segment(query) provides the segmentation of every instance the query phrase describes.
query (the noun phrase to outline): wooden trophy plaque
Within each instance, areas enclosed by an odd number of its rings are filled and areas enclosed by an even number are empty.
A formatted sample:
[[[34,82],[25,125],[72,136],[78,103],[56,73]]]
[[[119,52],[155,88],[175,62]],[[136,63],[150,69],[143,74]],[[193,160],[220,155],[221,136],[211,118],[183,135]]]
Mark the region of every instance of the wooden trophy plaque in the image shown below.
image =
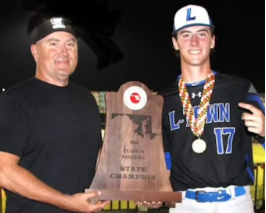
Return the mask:
[[[134,81],[125,83],[121,86],[118,92],[107,92],[105,97],[106,103],[106,124],[104,141],[95,176],[89,189],[84,192],[97,191],[101,191],[101,195],[96,199],[101,200],[146,201],[159,201],[169,203],[181,202],[182,197],[180,192],[173,192],[166,166],[163,148],[162,129],[162,114],[163,100],[162,96],[156,95],[151,93],[147,86],[140,82]]]

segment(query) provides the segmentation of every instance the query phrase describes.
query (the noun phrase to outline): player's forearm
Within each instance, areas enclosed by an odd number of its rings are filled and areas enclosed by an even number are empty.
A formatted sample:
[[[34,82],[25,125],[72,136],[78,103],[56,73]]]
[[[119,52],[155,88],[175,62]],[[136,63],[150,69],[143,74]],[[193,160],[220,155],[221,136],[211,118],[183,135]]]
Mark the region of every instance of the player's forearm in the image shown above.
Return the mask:
[[[38,179],[33,175],[25,169],[19,166],[16,165],[12,166],[7,166],[0,170],[0,183],[2,187],[8,190],[18,194],[29,199],[35,200],[41,202],[53,205],[63,209],[67,208],[69,204],[70,196],[62,194],[62,193],[50,187]]]

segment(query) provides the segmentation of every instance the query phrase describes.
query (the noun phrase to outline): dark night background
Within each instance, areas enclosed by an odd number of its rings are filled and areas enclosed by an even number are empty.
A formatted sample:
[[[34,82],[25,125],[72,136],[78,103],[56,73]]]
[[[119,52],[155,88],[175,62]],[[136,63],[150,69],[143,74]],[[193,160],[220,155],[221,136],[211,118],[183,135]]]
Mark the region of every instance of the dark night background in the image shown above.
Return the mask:
[[[0,12],[0,54],[1,58],[0,81],[0,88],[7,88],[34,75],[35,71],[35,63],[31,55],[30,46],[33,35],[27,35],[28,24],[32,16],[40,9],[48,5],[56,13],[65,12],[77,22],[84,38],[79,43],[79,63],[78,68],[71,78],[72,81],[93,91],[103,91],[118,90],[123,83],[133,80],[141,81],[147,85],[151,90],[156,91],[175,80],[180,71],[179,59],[175,58],[172,46],[171,35],[174,14],[180,7],[189,4],[197,4],[206,7],[216,27],[216,49],[212,59],[212,69],[229,74],[242,76],[250,79],[260,93],[265,93],[265,57],[264,53],[265,41],[264,27],[265,25],[264,8],[265,1],[212,1],[208,3],[204,1],[153,0],[82,0],[67,0],[61,1],[35,0],[9,0],[1,3]]]

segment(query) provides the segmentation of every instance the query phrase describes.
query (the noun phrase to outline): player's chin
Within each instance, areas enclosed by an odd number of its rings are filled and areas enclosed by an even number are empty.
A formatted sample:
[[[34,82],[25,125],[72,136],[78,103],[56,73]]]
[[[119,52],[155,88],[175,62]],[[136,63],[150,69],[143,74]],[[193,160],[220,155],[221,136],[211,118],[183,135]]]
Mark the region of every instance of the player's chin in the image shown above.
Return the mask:
[[[188,60],[190,65],[194,66],[198,66],[202,65],[206,62],[206,58],[204,57],[199,56],[197,57],[193,56],[195,57],[188,58],[190,59]]]
[[[199,66],[203,64],[204,62],[201,60],[197,60],[193,59],[195,60],[189,60],[189,65],[194,66]]]

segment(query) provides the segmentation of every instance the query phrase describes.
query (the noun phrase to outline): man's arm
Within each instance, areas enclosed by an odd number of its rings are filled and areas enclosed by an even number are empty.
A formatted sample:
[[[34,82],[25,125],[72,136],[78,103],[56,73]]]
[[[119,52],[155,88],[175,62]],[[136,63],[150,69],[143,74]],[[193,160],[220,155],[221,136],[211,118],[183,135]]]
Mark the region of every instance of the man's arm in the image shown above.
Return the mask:
[[[0,161],[0,186],[3,188],[27,198],[33,200],[52,205],[69,211],[78,212],[93,212],[101,210],[110,202],[104,202],[96,204],[90,203],[89,199],[99,196],[101,192],[84,193],[80,193],[72,195],[66,195],[52,188],[40,180],[27,170],[19,165],[20,158],[23,156],[24,150],[27,145],[28,132],[27,119],[27,114],[20,105],[17,100],[7,95],[1,95],[0,98]]]
[[[55,205],[60,208],[64,208],[68,202],[69,197],[51,188],[36,178],[35,176],[25,169],[18,165],[21,157],[27,144],[28,133],[27,120],[27,114],[17,100],[11,96],[5,94],[5,93],[0,96],[0,168],[0,186],[4,188],[27,198]]]
[[[3,152],[0,152],[0,186],[8,190],[18,194],[29,199],[52,205],[65,210],[76,212],[93,212],[101,210],[109,203],[108,201],[95,204],[90,203],[89,199],[99,196],[100,192],[85,193],[81,193],[73,195],[66,195],[52,188],[41,181],[28,171],[18,165],[19,159],[16,155]]]
[[[263,112],[259,109],[254,106],[255,105],[243,103],[239,103],[239,106],[250,111],[250,113],[245,112],[242,116],[242,119],[245,123],[245,125],[250,133],[253,133],[254,138],[260,143],[261,143],[264,149],[265,149],[265,116]]]
[[[260,96],[259,95],[253,85],[251,84],[250,88],[247,95],[245,103],[239,103],[239,106],[247,112],[244,112],[242,116],[242,120],[243,120],[247,129],[259,143],[261,143],[264,149],[265,149],[265,107],[261,100]]]
[[[70,201],[70,197],[59,192],[50,187],[42,182],[38,179],[32,174],[23,168],[18,165],[19,159],[20,158],[15,155],[9,153],[0,152],[0,183],[1,187],[25,197],[30,199],[47,203],[57,206],[60,208],[67,208],[68,204]]]

